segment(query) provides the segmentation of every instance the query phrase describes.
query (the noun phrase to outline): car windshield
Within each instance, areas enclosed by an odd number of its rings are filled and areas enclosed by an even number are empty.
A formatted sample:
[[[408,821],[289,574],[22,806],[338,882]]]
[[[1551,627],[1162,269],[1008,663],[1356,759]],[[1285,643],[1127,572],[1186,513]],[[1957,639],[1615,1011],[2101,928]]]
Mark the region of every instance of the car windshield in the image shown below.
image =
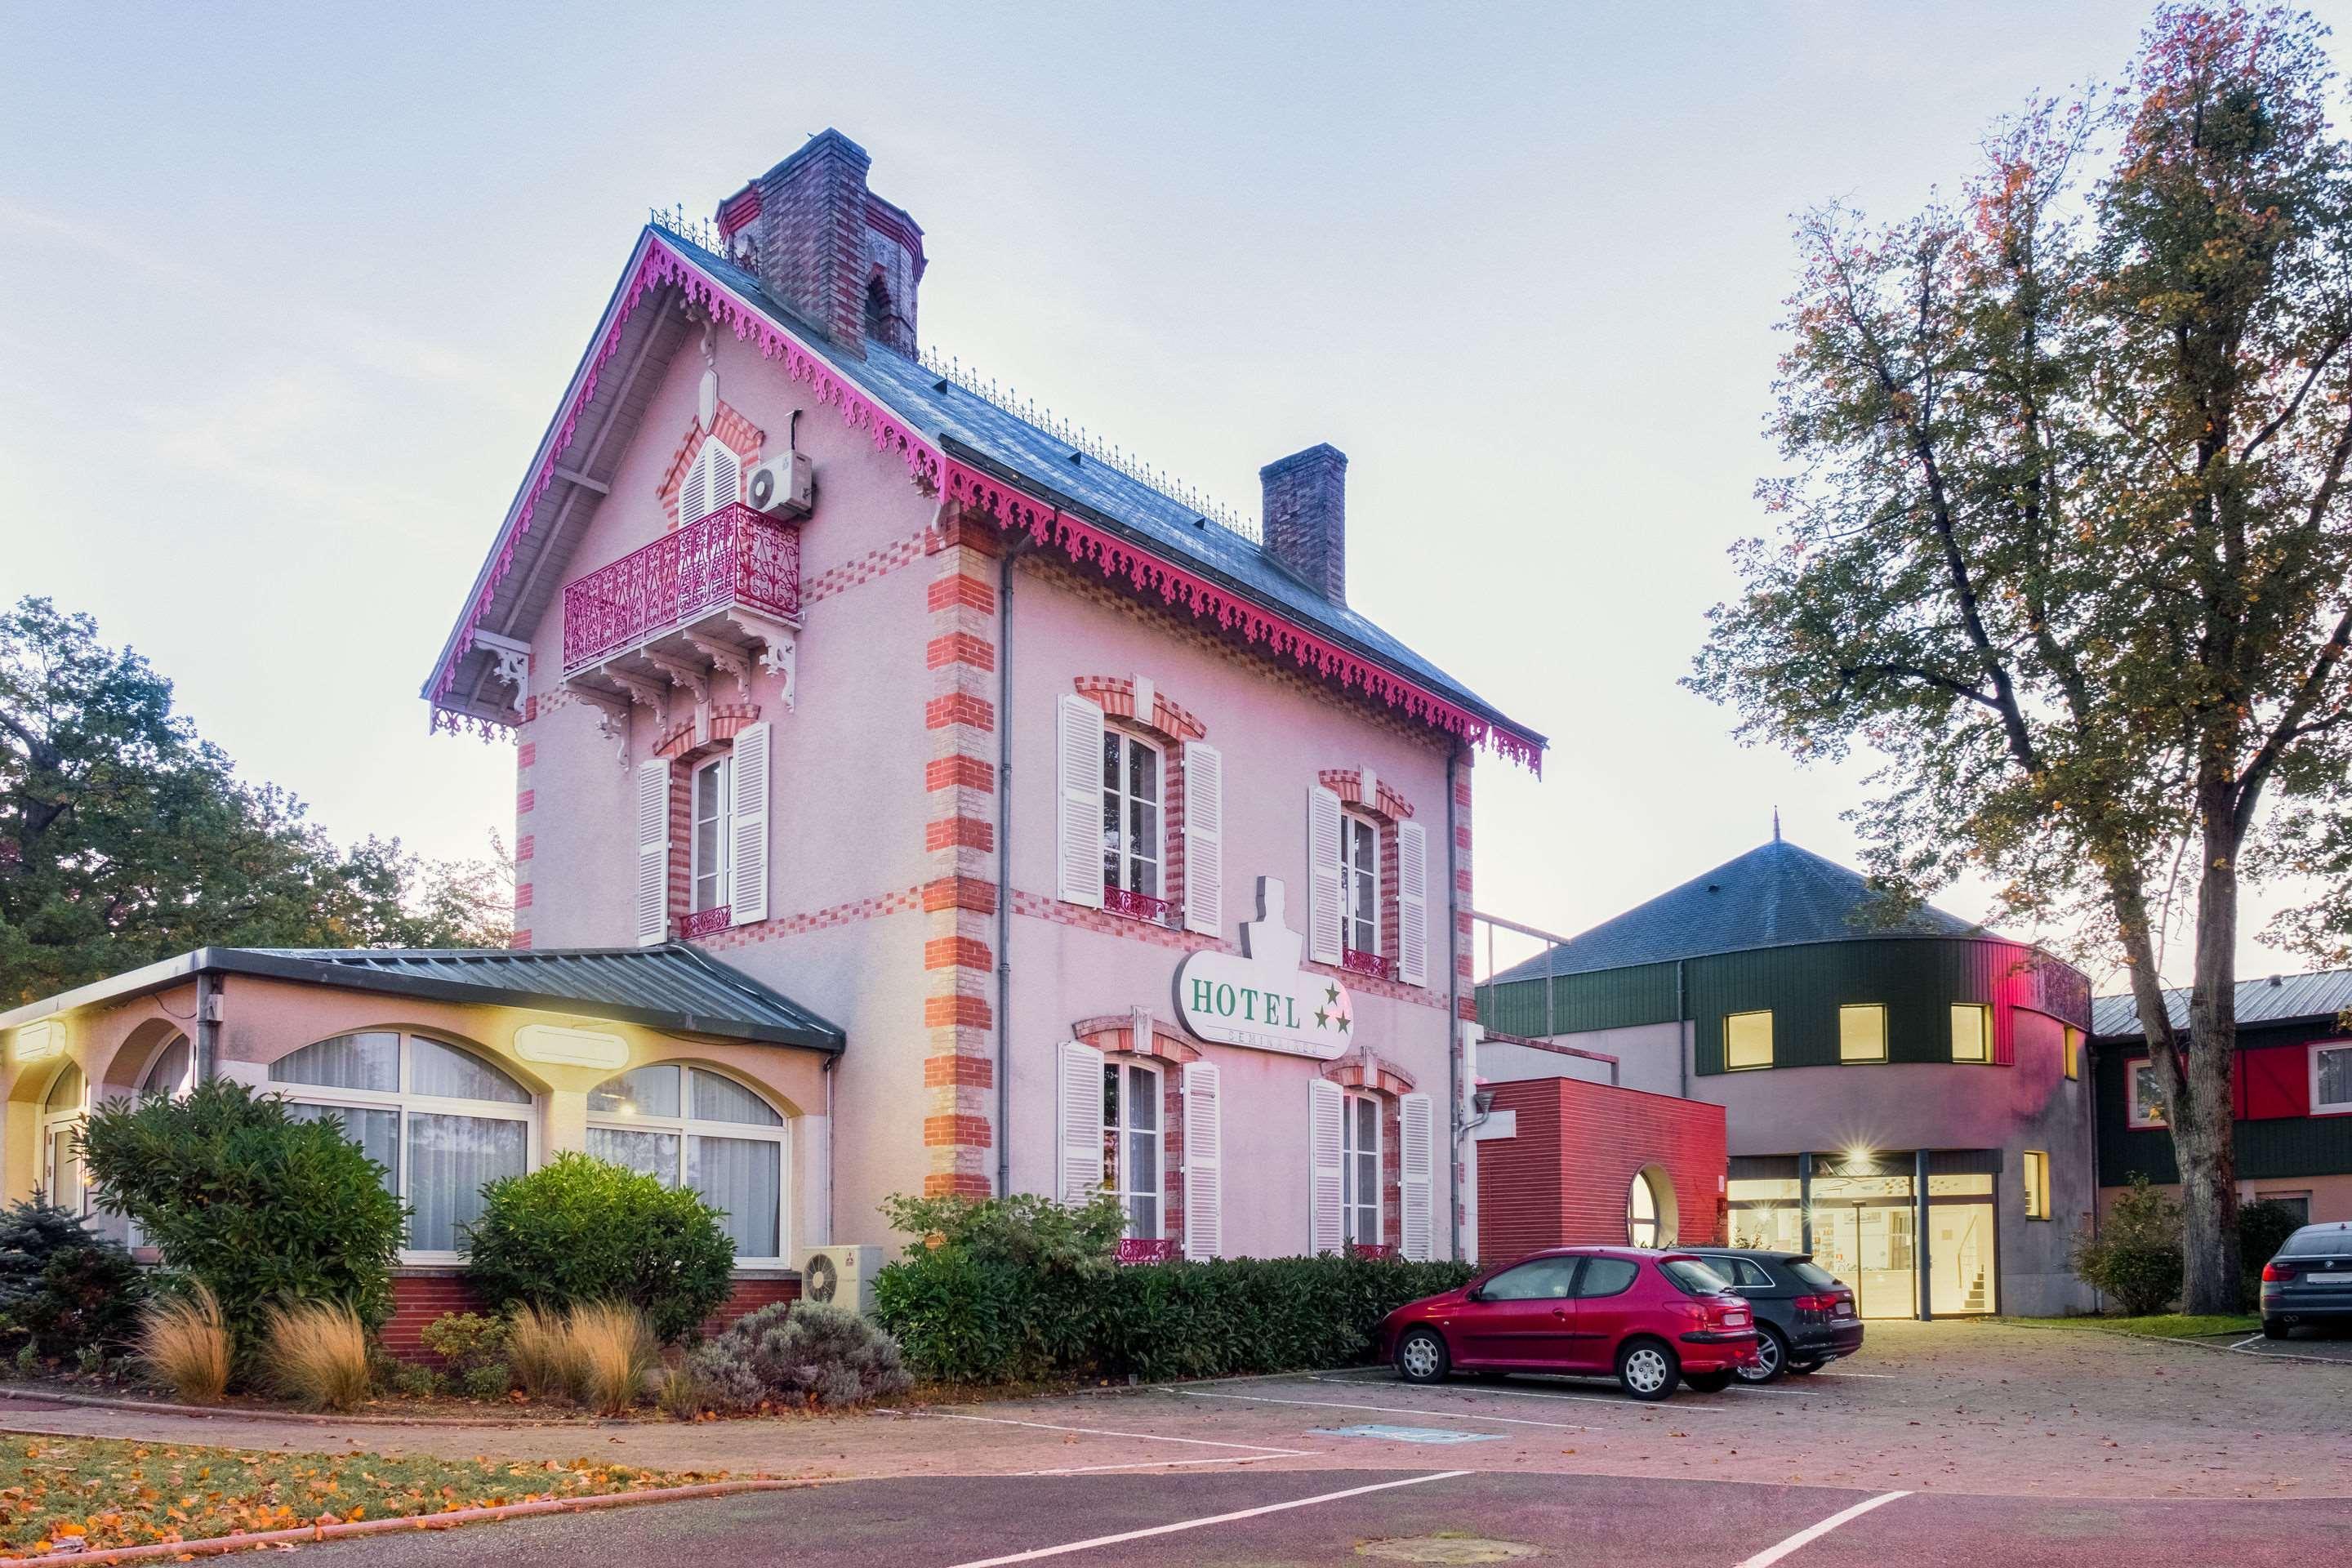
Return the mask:
[[[1835,1277],[1809,1259],[1793,1261],[1784,1266],[1795,1279],[1807,1287],[1816,1289],[1836,1288],[1840,1283]]]
[[[1659,1265],[1662,1271],[1685,1292],[1693,1295],[1720,1294],[1730,1290],[1730,1282],[1706,1264],[1696,1258],[1669,1258]]]

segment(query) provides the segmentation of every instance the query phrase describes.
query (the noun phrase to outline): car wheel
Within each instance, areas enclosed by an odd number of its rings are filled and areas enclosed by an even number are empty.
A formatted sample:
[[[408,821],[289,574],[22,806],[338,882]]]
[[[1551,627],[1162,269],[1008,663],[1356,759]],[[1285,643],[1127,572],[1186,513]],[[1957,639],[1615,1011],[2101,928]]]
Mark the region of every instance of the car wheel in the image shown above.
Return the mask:
[[[1745,1383],[1759,1385],[1775,1382],[1789,1367],[1790,1359],[1788,1344],[1780,1331],[1770,1325],[1759,1325],[1756,1363],[1743,1365],[1737,1369],[1738,1377]]]
[[[1639,1401],[1653,1402],[1664,1400],[1672,1394],[1680,1378],[1679,1364],[1673,1352],[1662,1342],[1653,1339],[1636,1339],[1621,1347],[1616,1362],[1616,1375],[1627,1393]]]
[[[1396,1370],[1406,1382],[1417,1384],[1432,1384],[1443,1381],[1450,1371],[1450,1355],[1441,1336],[1433,1331],[1423,1328],[1412,1331],[1400,1342],[1395,1356]]]
[[[2289,1327],[2284,1321],[2264,1319],[2262,1325],[2262,1331],[2264,1338],[2271,1340],[2282,1340],[2287,1338],[2289,1333]]]
[[[1730,1386],[1734,1373],[1729,1369],[1703,1373],[1685,1373],[1683,1382],[1695,1392],[1705,1394],[1712,1394],[1725,1391]]]
[[[1810,1375],[1820,1371],[1826,1363],[1816,1360],[1799,1360],[1791,1358],[1786,1363],[1785,1371],[1790,1375]]]

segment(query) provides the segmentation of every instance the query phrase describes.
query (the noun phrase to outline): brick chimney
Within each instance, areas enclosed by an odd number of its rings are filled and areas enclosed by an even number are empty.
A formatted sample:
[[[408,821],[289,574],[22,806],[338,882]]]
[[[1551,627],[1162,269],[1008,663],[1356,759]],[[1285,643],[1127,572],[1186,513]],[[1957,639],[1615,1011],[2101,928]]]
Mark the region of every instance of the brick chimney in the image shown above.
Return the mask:
[[[1345,605],[1345,455],[1328,444],[1320,444],[1262,468],[1264,545],[1276,560],[1333,604]]]
[[[769,294],[825,335],[837,349],[863,357],[868,337],[904,354],[916,353],[917,293],[925,265],[919,226],[904,211],[867,189],[868,153],[836,130],[828,129],[719,206],[718,223],[730,253],[754,268]]]

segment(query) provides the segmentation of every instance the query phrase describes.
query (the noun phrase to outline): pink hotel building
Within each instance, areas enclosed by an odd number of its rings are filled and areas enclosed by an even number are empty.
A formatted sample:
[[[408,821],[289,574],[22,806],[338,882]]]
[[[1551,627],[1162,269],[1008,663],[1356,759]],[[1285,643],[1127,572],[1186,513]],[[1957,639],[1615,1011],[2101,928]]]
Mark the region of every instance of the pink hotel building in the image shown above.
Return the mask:
[[[1420,1258],[1477,1255],[1470,1100],[1473,756],[1481,748],[1534,767],[1544,744],[1348,605],[1342,453],[1318,445],[1265,468],[1263,535],[1064,428],[1026,417],[916,352],[923,231],[866,184],[867,154],[830,130],[721,203],[712,226],[661,223],[644,230],[424,689],[438,725],[513,734],[518,752],[515,951],[487,953],[204,951],[5,1015],[8,1188],[74,1194],[69,1128],[93,1096],[167,1086],[203,1072],[241,1077],[346,1120],[415,1209],[403,1318],[425,1312],[482,1180],[579,1147],[695,1184],[729,1211],[747,1287],[788,1295],[811,1247],[889,1239],[878,1205],[890,1194],[1118,1193],[1129,1215],[1130,1257],[1278,1255],[1362,1245]]]

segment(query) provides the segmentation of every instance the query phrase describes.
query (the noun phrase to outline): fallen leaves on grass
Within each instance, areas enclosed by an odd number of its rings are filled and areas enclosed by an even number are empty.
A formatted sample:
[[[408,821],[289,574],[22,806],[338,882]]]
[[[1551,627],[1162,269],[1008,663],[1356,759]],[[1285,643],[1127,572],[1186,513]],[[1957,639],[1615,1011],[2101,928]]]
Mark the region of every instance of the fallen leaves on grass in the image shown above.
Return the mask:
[[[204,1539],[373,1518],[407,1516],[689,1484],[722,1479],[725,1472],[667,1472],[583,1458],[565,1463],[383,1456],[256,1453],[102,1439],[0,1436],[0,1560],[72,1549],[92,1550]]]

